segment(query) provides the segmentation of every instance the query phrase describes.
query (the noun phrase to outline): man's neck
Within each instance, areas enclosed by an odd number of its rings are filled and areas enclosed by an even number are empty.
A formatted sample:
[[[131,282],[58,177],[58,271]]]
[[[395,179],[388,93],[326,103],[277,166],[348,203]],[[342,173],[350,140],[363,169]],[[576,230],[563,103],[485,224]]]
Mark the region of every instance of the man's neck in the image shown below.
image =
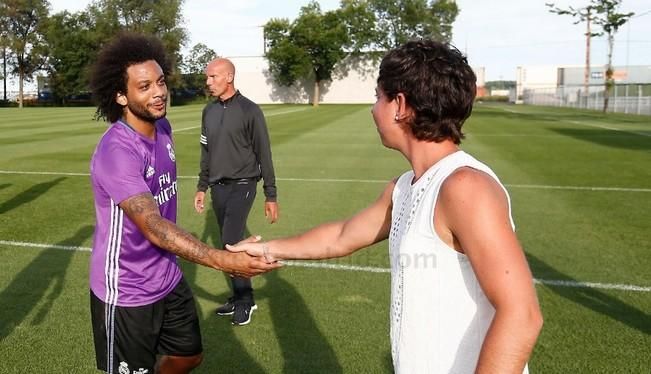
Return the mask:
[[[237,91],[236,91],[234,87],[230,87],[225,93],[220,96],[219,95],[219,100],[223,102],[229,99],[235,95]]]
[[[131,113],[127,111],[123,119],[126,123],[129,126],[135,131],[144,136],[148,138],[153,140],[155,139],[156,129],[155,122],[150,122],[142,119],[135,116]]]

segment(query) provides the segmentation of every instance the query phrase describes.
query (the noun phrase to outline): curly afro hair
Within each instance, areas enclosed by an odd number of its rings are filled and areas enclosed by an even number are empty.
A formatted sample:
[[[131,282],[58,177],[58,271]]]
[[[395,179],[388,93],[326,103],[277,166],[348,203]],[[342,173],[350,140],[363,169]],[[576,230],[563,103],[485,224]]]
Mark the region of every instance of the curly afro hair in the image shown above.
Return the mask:
[[[476,76],[460,51],[450,44],[426,40],[409,41],[400,47],[388,52],[381,62],[377,85],[390,99],[394,99],[399,93],[403,93],[408,104],[412,108],[414,113],[407,121],[413,135],[419,140],[439,142],[448,139],[459,145],[464,136],[460,129],[471,113],[476,93]]]
[[[93,99],[97,106],[96,119],[105,119],[111,122],[117,121],[123,114],[123,107],[115,101],[117,93],[127,93],[127,67],[154,59],[159,65],[166,76],[171,72],[171,65],[161,41],[157,37],[128,32],[120,34],[107,43],[100,51],[96,61],[91,69],[90,82],[90,87]]]

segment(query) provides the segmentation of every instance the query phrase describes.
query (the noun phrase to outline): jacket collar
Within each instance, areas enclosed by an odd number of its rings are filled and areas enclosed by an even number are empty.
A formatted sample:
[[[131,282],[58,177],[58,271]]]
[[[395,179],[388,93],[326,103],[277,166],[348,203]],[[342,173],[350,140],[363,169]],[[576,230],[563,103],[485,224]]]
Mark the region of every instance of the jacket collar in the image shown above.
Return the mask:
[[[218,102],[223,105],[226,106],[231,102],[237,97],[241,95],[239,90],[236,90],[234,94],[232,96],[225,100],[218,99]]]

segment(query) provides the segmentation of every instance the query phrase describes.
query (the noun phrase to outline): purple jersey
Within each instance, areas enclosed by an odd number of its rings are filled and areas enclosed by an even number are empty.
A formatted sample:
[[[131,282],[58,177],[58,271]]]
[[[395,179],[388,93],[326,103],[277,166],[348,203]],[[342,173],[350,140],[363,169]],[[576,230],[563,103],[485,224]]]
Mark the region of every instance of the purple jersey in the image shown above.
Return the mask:
[[[90,265],[90,286],[93,293],[108,304],[123,306],[138,306],[150,304],[161,299],[174,289],[182,275],[176,261],[176,255],[156,246],[146,239],[139,229],[124,213],[118,204],[132,196],[148,192],[153,195],[164,218],[176,223],[177,205],[177,180],[175,158],[170,123],[165,119],[156,121],[156,139],[152,140],[143,136],[121,121],[112,124],[99,141],[91,161],[91,178],[95,201],[96,223]]]

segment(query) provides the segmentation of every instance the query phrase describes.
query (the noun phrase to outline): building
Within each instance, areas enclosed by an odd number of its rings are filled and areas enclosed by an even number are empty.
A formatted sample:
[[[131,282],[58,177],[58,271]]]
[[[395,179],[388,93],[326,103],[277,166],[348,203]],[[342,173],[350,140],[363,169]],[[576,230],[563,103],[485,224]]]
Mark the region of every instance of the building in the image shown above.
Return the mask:
[[[533,90],[557,88],[564,87],[567,93],[585,92],[585,66],[571,65],[567,66],[540,66],[518,67],[516,73],[516,89],[517,95],[520,99],[527,90]],[[647,85],[651,84],[651,66],[614,66],[613,76],[616,85]],[[589,71],[588,90],[603,91],[605,80],[606,70],[606,66],[591,66]]]
[[[518,67],[516,74],[516,95],[512,98],[513,102],[536,105],[563,106],[599,110],[603,109],[605,102],[605,88],[606,66],[593,66],[589,68],[587,85],[585,79],[585,66],[570,65],[572,66],[540,66]],[[641,114],[651,114],[651,66],[613,66],[614,87],[608,92],[608,111]]]
[[[262,56],[236,56],[228,57],[236,67],[236,76],[235,85],[243,94],[255,102],[262,104],[289,103],[311,103],[314,92],[314,79],[300,81],[289,87],[277,84],[270,74],[267,60]],[[332,81],[322,82],[319,89],[320,103],[330,104],[372,103],[375,101],[375,89],[379,63],[370,59],[348,58],[336,67]]]

